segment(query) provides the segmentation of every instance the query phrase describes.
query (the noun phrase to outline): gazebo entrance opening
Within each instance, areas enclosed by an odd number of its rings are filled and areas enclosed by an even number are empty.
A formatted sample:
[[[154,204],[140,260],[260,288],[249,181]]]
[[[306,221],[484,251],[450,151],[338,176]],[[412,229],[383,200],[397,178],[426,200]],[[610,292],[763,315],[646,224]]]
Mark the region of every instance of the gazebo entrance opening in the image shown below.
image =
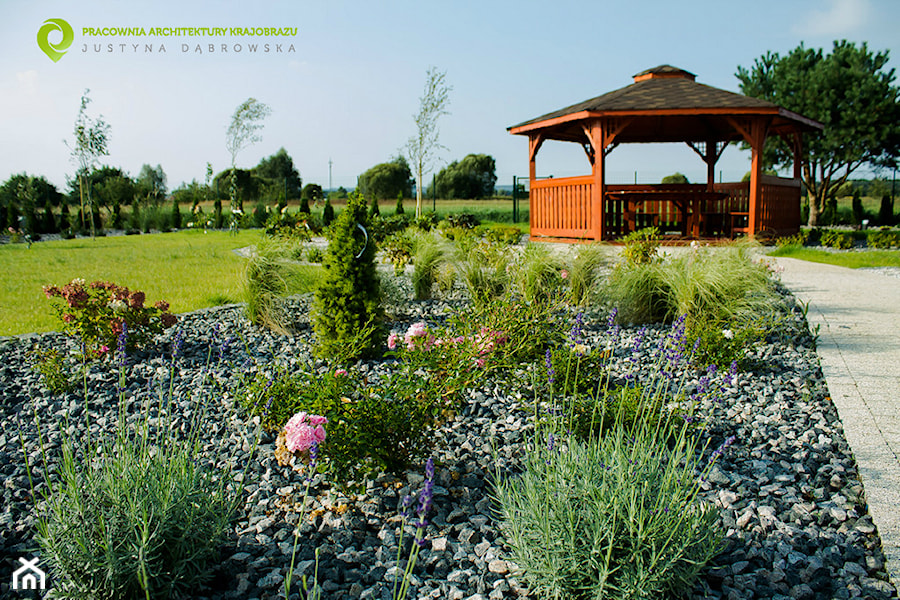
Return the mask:
[[[511,133],[529,137],[530,219],[532,238],[610,239],[649,225],[685,238],[751,236],[764,232],[776,235],[789,235],[800,230],[800,157],[803,132],[823,129],[821,124],[764,101],[696,83],[691,73],[665,65],[636,75],[634,84],[510,128]],[[707,184],[611,185],[605,183],[605,158],[619,143],[645,143],[650,142],[686,142],[707,164]],[[542,144],[549,139],[580,143],[591,166],[591,175],[553,179],[536,179],[536,156]],[[748,182],[715,183],[715,166],[727,143],[746,140],[753,153]],[[789,142],[794,152],[794,171],[792,179],[763,175],[760,157],[767,137],[777,134]]]

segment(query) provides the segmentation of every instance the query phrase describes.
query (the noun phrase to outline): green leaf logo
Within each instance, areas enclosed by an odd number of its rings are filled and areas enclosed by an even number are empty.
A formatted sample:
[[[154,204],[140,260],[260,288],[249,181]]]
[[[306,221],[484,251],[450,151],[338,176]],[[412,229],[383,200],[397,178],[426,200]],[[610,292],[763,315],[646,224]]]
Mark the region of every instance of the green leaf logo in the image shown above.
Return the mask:
[[[45,21],[37,33],[37,41],[39,46],[48,56],[53,62],[58,62],[68,49],[74,39],[74,33],[72,28],[64,19],[53,18]],[[54,44],[49,41],[50,34],[55,31],[62,32],[62,40]]]

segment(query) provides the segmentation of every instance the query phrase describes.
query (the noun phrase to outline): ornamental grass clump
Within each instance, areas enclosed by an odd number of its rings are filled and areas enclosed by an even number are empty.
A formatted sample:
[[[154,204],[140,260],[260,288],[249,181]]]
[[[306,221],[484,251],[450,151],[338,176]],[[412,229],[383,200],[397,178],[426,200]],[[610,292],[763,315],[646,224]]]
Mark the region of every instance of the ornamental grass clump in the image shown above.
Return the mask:
[[[54,598],[106,600],[112,598],[180,598],[193,596],[211,576],[242,495],[242,488],[234,482],[232,462],[221,449],[208,454],[200,434],[211,426],[201,405],[192,417],[176,418],[171,385],[167,397],[153,397],[152,391],[130,395],[125,392],[125,340],[121,340],[119,356],[118,407],[92,421],[96,408],[85,393],[84,422],[76,424],[66,417],[59,425],[46,423],[43,416],[34,416],[39,433],[58,426],[59,434],[41,438],[40,458],[35,465],[22,443],[35,502],[36,538],[54,581]],[[116,424],[108,433],[97,427],[105,421]],[[171,383],[175,375],[174,362],[168,376]],[[42,473],[34,473],[39,463]],[[87,391],[87,368],[84,378]]]
[[[620,322],[639,324],[674,321],[679,315],[684,316],[691,341],[700,340],[699,360],[714,361],[721,367],[742,356],[743,348],[761,340],[776,322],[780,300],[766,267],[751,260],[749,243],[713,248],[702,248],[696,245],[683,255],[637,264],[622,263],[613,269],[603,292],[612,305],[618,308]]]
[[[261,241],[248,259],[244,274],[244,296],[246,303],[245,311],[249,320],[257,325],[282,334],[290,334],[293,319],[287,307],[285,298],[291,294],[309,287],[318,275],[318,267],[300,264],[294,257],[302,251],[302,242],[288,236],[275,236]]]
[[[429,232],[420,232],[412,240],[412,252],[413,272],[411,277],[415,300],[426,300],[431,299],[434,285],[437,281],[442,264],[446,262],[448,253],[445,244],[437,234]]]
[[[696,424],[695,410],[701,395],[713,393],[711,381],[686,400],[680,373],[688,358],[683,321],[679,321],[672,333],[653,348],[651,363],[635,362],[632,372],[610,374],[595,396],[595,410],[589,415],[577,414],[572,398],[552,393],[547,410],[535,406],[535,429],[525,451],[521,476],[496,476],[494,494],[503,534],[514,561],[532,592],[543,598],[582,600],[598,598],[626,599],[665,597],[688,589],[708,561],[717,554],[722,544],[715,509],[697,499],[702,478],[731,439],[704,461],[705,444]],[[611,381],[629,381],[627,402],[609,403]],[[548,354],[546,364],[552,390],[568,385]],[[598,424],[584,432],[573,431],[573,425],[588,418]],[[642,339],[630,340],[633,356],[643,343]],[[613,347],[612,353],[627,354],[627,350]]]
[[[128,329],[127,350],[131,351],[146,344],[156,335],[177,322],[177,317],[169,312],[169,303],[159,300],[152,306],[147,306],[145,292],[129,289],[111,282],[97,281],[87,284],[84,279],[77,278],[62,287],[48,285],[43,288],[44,294],[53,303],[52,307],[62,322],[64,332],[81,340],[87,357],[94,359],[104,358],[113,354],[116,350],[119,337],[124,328]]]

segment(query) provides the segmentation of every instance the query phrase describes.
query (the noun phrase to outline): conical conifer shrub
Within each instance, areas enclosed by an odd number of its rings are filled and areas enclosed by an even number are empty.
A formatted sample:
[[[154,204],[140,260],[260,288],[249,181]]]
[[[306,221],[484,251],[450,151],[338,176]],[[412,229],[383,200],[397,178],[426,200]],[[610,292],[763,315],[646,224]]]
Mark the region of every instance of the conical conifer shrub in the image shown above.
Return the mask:
[[[316,352],[320,357],[341,362],[375,354],[380,347],[383,336],[383,312],[381,304],[381,290],[375,263],[376,246],[366,229],[366,202],[361,195],[351,194],[346,207],[336,218],[329,231],[329,244],[324,261],[325,274],[315,296],[312,319],[316,338]]]

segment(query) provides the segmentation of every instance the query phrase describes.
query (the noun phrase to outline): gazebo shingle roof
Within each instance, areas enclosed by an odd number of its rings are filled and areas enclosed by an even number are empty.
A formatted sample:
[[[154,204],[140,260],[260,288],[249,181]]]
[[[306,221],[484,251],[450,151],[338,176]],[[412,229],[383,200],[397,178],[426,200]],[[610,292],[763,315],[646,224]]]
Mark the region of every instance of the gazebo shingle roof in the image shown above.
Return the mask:
[[[750,97],[695,82],[692,73],[667,65],[662,65],[635,75],[635,83],[627,86],[524,122],[508,128],[512,129],[539,122],[585,111],[596,112],[625,112],[651,110],[712,109],[766,109],[777,111],[779,106],[765,100]]]

